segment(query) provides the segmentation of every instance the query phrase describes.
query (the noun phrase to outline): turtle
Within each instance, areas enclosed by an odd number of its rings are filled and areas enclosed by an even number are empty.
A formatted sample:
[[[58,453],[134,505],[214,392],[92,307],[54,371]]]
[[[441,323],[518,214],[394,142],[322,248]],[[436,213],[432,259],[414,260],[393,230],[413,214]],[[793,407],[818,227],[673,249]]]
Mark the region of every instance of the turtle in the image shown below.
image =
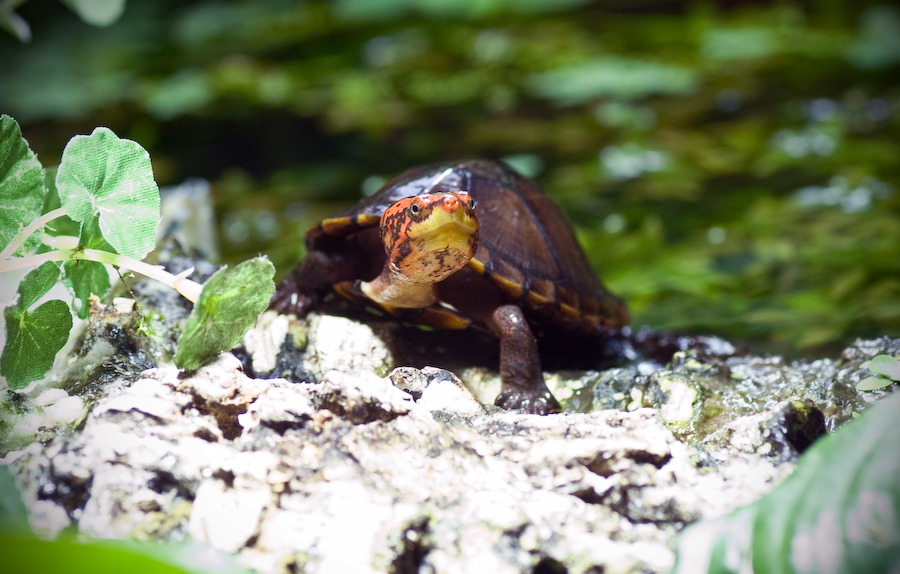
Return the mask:
[[[564,213],[538,185],[499,160],[473,159],[416,166],[391,179],[378,191],[338,215],[311,226],[305,234],[306,257],[280,282],[269,307],[284,313],[307,314],[331,290],[353,302],[381,309],[390,317],[439,329],[480,329],[499,339],[501,390],[495,401],[496,406],[538,414],[558,412],[561,407],[544,382],[537,340],[557,337],[606,338],[622,331],[629,321],[626,303],[609,292],[592,269]]]

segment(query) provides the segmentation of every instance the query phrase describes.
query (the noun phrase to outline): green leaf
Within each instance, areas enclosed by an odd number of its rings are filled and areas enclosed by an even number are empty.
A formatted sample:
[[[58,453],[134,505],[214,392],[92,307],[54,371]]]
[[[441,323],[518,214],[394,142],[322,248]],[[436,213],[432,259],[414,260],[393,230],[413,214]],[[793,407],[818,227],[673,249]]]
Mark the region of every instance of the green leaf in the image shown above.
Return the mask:
[[[66,572],[100,574],[119,574],[125,572],[132,574],[225,574],[250,573],[245,569],[241,568],[232,558],[197,544],[168,544],[114,541],[110,540],[80,542],[65,538],[53,541],[40,540],[34,537],[0,534],[0,547],[3,551],[4,571],[20,573]]]
[[[44,170],[44,186],[46,191],[43,204],[42,213],[48,213],[61,207],[61,203],[59,197],[56,187],[56,177],[57,167],[55,166]],[[79,236],[81,227],[80,223],[73,220],[69,217],[65,215],[48,222],[44,229],[45,233],[54,236]]]
[[[21,281],[18,288],[19,300],[15,306],[23,312],[31,307],[56,284],[60,276],[60,270],[58,264],[51,262],[45,262],[40,266],[30,271]]]
[[[203,290],[185,325],[174,360],[176,365],[184,369],[193,370],[198,368],[222,351],[232,349],[253,325],[261,312],[266,308],[274,290],[274,265],[264,257],[258,257],[239,264],[233,268],[221,268],[204,285]]]
[[[101,298],[110,290],[109,270],[104,264],[85,260],[69,260],[63,263],[65,274],[65,282],[76,302],[73,306],[79,318],[86,319],[90,309],[89,301],[91,293]]]
[[[85,22],[92,25],[100,27],[108,26],[115,22],[120,18],[124,11],[125,5],[125,0],[63,0],[63,3],[67,5],[71,9]]]
[[[30,537],[0,535],[0,541],[3,545],[5,568],[12,572],[91,572],[95,574],[119,572],[171,574],[183,574],[185,570],[164,564],[157,560],[119,548],[106,547],[95,544],[80,544],[66,539],[52,542]]]
[[[900,381],[900,357],[894,357],[882,354],[874,357],[868,362],[868,369],[874,373],[881,375],[895,381]]]
[[[0,118],[0,250],[25,227],[40,215],[43,202],[43,172],[41,164],[22,136],[18,123],[9,116],[3,114]],[[40,234],[34,234],[18,252],[28,253],[34,250],[40,242]]]
[[[28,513],[20,493],[18,484],[8,466],[0,466],[0,493],[4,493],[0,498],[0,531],[28,531],[30,527],[27,519]]]
[[[98,262],[83,260],[68,260],[62,265],[65,272],[65,283],[75,299],[76,303],[74,307],[79,318],[86,319],[89,312],[89,300],[91,293],[102,298],[106,296],[110,288],[109,270],[107,266]],[[108,251],[113,251],[100,233],[98,217],[92,217],[82,222],[79,244],[82,248],[98,249]]]
[[[900,572],[900,460],[900,424],[900,397],[899,393],[890,395],[830,435],[817,442],[802,456],[794,473],[776,489],[755,503],[722,518],[700,522],[687,528],[680,538],[675,573],[714,572],[810,573]]]
[[[52,366],[56,354],[66,343],[73,324],[72,316],[67,304],[60,300],[49,300],[31,311],[15,306],[7,307],[4,311],[7,341],[0,358],[0,374],[6,377],[10,388],[15,390],[23,388],[33,381],[42,378]]]
[[[160,219],[160,199],[158,189],[153,177],[149,154],[136,142],[118,138],[109,128],[96,128],[90,136],[75,136],[66,146],[58,169],[56,182],[61,204],[73,220],[83,222],[94,215],[99,215],[99,225],[103,235],[117,253],[141,260],[155,245],[157,225]]]
[[[882,376],[869,376],[862,380],[855,386],[858,391],[870,391],[885,388],[893,384],[892,380]]]

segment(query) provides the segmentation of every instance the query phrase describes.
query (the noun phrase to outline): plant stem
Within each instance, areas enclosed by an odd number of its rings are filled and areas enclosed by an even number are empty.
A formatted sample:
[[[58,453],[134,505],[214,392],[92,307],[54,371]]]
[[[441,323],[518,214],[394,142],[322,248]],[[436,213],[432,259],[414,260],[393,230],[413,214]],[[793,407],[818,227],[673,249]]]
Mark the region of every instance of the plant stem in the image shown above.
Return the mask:
[[[70,259],[88,260],[116,266],[122,269],[126,269],[158,281],[175,289],[183,296],[193,303],[197,301],[202,290],[202,285],[186,277],[193,272],[193,267],[177,275],[172,274],[160,266],[151,265],[141,261],[121,255],[100,250],[92,249],[59,249],[25,257],[10,258],[0,261],[0,272],[27,267],[35,267],[47,261],[64,261]]]
[[[4,259],[13,255],[27,240],[31,235],[51,221],[66,214],[65,209],[61,207],[40,216],[22,229],[8,244],[0,253],[0,259]]]

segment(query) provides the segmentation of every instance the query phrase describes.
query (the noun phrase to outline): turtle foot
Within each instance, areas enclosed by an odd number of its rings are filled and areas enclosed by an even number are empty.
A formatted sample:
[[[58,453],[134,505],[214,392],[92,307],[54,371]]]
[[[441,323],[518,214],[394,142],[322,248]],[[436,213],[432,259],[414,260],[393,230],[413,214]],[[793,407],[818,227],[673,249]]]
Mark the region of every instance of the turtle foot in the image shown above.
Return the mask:
[[[529,414],[544,415],[561,412],[562,407],[546,387],[541,391],[526,391],[520,388],[509,390],[502,390],[495,400],[495,405],[508,410],[521,410]]]
[[[315,303],[315,298],[298,291],[294,286],[285,281],[278,288],[271,299],[269,305],[269,309],[274,310],[282,314],[293,314],[302,317],[306,316],[312,309]]]

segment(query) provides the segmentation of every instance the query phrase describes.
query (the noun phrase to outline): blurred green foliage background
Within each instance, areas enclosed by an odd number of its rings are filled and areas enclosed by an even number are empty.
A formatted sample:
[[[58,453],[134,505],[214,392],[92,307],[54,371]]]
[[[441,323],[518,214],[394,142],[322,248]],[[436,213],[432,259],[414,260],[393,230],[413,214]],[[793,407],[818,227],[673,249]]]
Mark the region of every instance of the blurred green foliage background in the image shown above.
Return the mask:
[[[161,186],[200,176],[212,182],[224,259],[233,262],[266,252],[284,274],[301,256],[304,227],[376,189],[387,178],[417,163],[473,156],[504,158],[541,182],[569,213],[593,263],[611,289],[628,300],[636,325],[710,332],[749,343],[751,348],[807,355],[831,351],[857,336],[900,335],[900,89],[900,9],[888,2],[826,0],[765,2],[529,0],[268,0],[127,2],[122,16],[106,27],[90,27],[59,2],[30,0],[15,11],[32,29],[30,43],[0,35],[0,110],[15,117],[44,165],[55,163],[70,136],[104,125],[148,148]]]

